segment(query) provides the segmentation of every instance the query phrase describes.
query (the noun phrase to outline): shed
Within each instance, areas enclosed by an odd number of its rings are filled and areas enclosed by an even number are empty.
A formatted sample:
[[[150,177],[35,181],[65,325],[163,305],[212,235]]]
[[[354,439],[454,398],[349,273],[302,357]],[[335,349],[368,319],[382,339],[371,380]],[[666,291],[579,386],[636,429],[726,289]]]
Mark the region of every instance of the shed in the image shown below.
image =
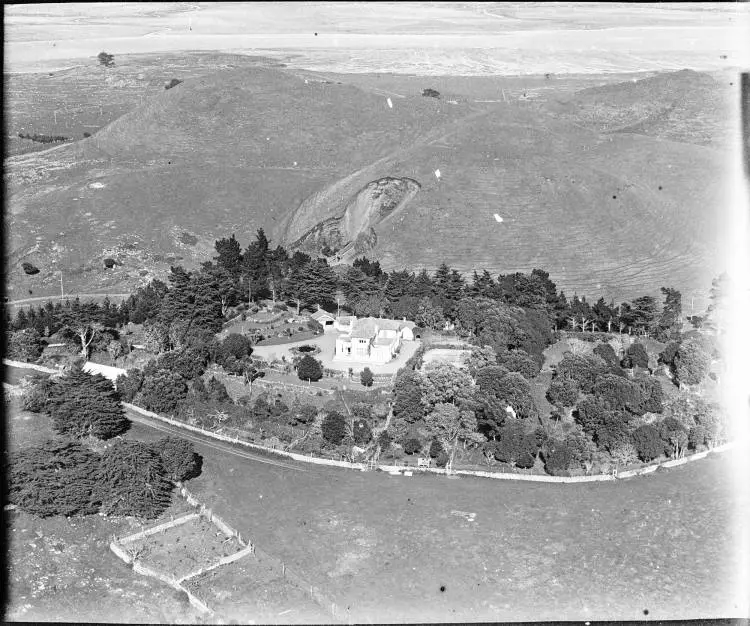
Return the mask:
[[[334,329],[335,317],[330,314],[324,310],[319,308],[319,309],[310,315],[311,318],[319,323],[323,326],[324,332],[328,332]]]

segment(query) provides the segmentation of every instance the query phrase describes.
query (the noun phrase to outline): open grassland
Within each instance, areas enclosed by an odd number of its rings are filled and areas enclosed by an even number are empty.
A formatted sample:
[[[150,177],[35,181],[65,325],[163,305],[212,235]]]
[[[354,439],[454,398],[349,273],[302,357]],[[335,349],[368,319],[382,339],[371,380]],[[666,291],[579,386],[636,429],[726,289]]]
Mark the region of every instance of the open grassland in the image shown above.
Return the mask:
[[[287,567],[320,586],[357,621],[489,620],[640,618],[681,618],[739,614],[735,577],[743,557],[734,550],[734,509],[749,506],[746,498],[732,489],[729,453],[638,479],[612,483],[569,485],[517,483],[424,476],[395,477],[379,473],[357,473],[307,466],[304,473],[256,464],[249,472],[242,460],[219,467],[220,459],[207,457],[203,475],[191,488],[261,546],[286,562]]]
[[[377,78],[354,78],[225,61],[226,70],[208,73],[205,58],[196,54],[196,70],[182,60],[186,81],[167,92],[157,84],[168,71],[143,61],[157,83],[142,102],[86,140],[9,160],[9,288],[13,298],[57,291],[62,269],[68,291],[124,290],[165,275],[171,263],[191,266],[212,256],[214,240],[234,232],[245,242],[262,226],[275,242],[292,243],[320,222],[353,210],[368,212],[369,204],[355,201],[367,184],[385,176],[414,178],[422,189],[400,208],[372,222],[378,240],[367,253],[387,268],[435,268],[442,260],[463,271],[487,268],[494,273],[546,268],[565,291],[622,299],[673,284],[687,295],[702,289],[720,268],[716,248],[723,217],[723,147],[729,120],[722,114],[727,86],[705,74],[682,72],[617,83],[577,78],[509,78],[507,104],[502,80],[445,77],[446,95],[439,100],[420,96],[426,77],[402,76],[380,89]],[[29,260],[42,270],[37,276],[25,276],[18,264]],[[111,256],[123,264],[105,271],[103,259]],[[138,63],[135,56],[126,69],[131,77]],[[524,89],[535,97],[520,98]]]

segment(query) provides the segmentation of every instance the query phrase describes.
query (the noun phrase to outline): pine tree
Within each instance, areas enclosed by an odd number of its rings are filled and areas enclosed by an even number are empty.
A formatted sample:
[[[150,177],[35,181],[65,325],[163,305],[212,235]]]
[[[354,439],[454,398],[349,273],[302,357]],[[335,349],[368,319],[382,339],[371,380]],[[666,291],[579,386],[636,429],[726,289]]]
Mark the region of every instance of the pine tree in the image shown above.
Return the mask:
[[[21,449],[12,455],[9,466],[9,501],[25,511],[43,517],[58,515],[83,515],[97,512],[100,504],[99,475],[101,461],[99,455],[78,443],[54,438],[39,445]]]
[[[102,502],[102,508],[106,514],[130,515],[148,519],[156,518],[170,505],[173,486],[167,478],[167,471],[164,467],[158,453],[150,446],[142,442],[122,440],[112,446],[102,460],[100,479]]]
[[[102,439],[108,439],[126,432],[130,424],[121,405],[121,397],[110,381],[99,374],[92,375],[85,372],[79,367],[74,367],[57,381],[51,388],[47,406],[53,421],[53,428],[57,433],[75,438],[91,436]]]
[[[241,268],[242,257],[240,244],[236,239],[233,233],[229,239],[223,238],[215,242],[215,247],[217,255],[214,259],[218,266],[228,271],[231,275],[236,277],[239,273]]]

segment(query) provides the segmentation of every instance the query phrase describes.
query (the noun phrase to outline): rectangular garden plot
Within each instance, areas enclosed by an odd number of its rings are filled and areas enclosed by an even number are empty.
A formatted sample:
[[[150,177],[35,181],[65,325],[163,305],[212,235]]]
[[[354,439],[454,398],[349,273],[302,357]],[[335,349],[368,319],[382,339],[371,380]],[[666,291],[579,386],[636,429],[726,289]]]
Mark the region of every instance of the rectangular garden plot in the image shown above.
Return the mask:
[[[235,537],[228,537],[209,521],[203,517],[197,517],[189,521],[128,543],[124,547],[145,566],[178,580],[202,569],[215,565],[222,558],[240,552],[243,548]]]
[[[184,586],[198,598],[206,603],[223,618],[246,623],[251,620],[257,623],[330,623],[332,617],[312,600],[309,593],[296,586],[283,575],[280,562],[257,552],[185,581]]]

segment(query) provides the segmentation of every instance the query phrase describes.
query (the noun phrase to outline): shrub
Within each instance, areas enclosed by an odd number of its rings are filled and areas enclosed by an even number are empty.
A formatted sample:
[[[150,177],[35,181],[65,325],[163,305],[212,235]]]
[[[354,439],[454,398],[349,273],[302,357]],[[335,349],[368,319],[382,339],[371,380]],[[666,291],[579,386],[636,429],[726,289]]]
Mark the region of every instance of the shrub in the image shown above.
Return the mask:
[[[202,457],[194,451],[192,443],[176,437],[165,437],[155,442],[152,446],[159,456],[168,478],[173,481],[185,481],[199,476],[202,468]]]
[[[156,362],[156,369],[166,370],[180,376],[186,381],[191,380],[203,374],[208,360],[208,355],[207,351],[196,347],[188,347],[175,351],[160,355]]]
[[[386,429],[380,432],[377,438],[377,444],[381,447],[381,451],[385,451],[389,448],[392,442],[392,438]]]
[[[96,56],[100,64],[106,67],[113,67],[115,64],[114,59],[114,55],[102,51]]]
[[[300,380],[317,381],[324,375],[320,363],[310,355],[305,355],[300,361],[297,367],[297,373]]]
[[[664,451],[664,444],[657,429],[649,424],[645,424],[638,427],[632,434],[632,439],[639,457],[642,460],[648,462],[662,455]]]
[[[97,512],[100,503],[98,485],[98,477],[100,469],[100,456],[78,443],[57,439],[47,441],[39,445],[22,449],[12,455],[9,466],[9,501],[28,513],[44,517],[59,515],[83,515]]]
[[[711,356],[701,341],[696,338],[690,338],[682,342],[674,359],[674,364],[677,383],[691,385],[699,384],[709,372],[711,360]]]
[[[422,96],[427,97],[440,98],[440,93],[436,90],[432,88],[424,88],[422,91]]]
[[[622,366],[626,368],[632,368],[637,367],[644,368],[648,368],[649,357],[645,348],[640,342],[635,342],[627,348],[625,357],[622,362]]]
[[[674,361],[679,349],[679,342],[674,341],[667,344],[663,351],[658,355],[658,359],[659,363],[665,364],[670,366],[674,364]]]
[[[227,391],[226,386],[213,376],[209,380],[206,390],[207,396],[209,400],[217,404],[232,403],[232,400]]]
[[[47,411],[49,407],[48,405],[50,394],[55,383],[49,377],[38,381],[24,392],[22,404],[23,409],[32,412],[38,413]]]
[[[353,426],[353,439],[356,444],[360,445],[368,443],[372,438],[372,433],[369,424],[363,419],[355,419]]]
[[[366,366],[362,372],[361,371],[360,378],[361,382],[363,386],[368,387],[372,387],[374,379],[372,371],[368,368]]]
[[[430,446],[429,450],[429,454],[430,458],[435,459],[442,453],[445,453],[444,448],[440,441],[436,439],[433,439]]]
[[[103,439],[108,439],[126,432],[130,424],[129,420],[125,417],[120,395],[111,382],[100,374],[90,375],[78,367],[74,367],[50,387],[48,406],[53,422],[53,428],[57,433],[76,438],[91,436]]]
[[[346,423],[345,418],[339,411],[331,411],[326,414],[322,424],[322,435],[325,441],[331,444],[337,445],[341,444],[346,433]]]
[[[35,275],[40,272],[39,268],[28,262],[23,262],[21,265],[24,272],[28,275]]]
[[[503,354],[498,357],[498,363],[504,367],[510,372],[518,372],[527,379],[531,379],[537,376],[542,368],[539,361],[523,350],[513,350]]]
[[[10,358],[27,362],[32,361],[36,361],[42,354],[45,344],[39,332],[34,328],[27,328],[22,330],[9,333],[8,343],[7,344],[8,354]]]
[[[113,268],[116,264],[116,263],[115,259],[109,258],[105,258],[103,261],[105,268],[109,269]]]
[[[169,82],[165,83],[164,87],[166,91],[167,90],[171,89],[180,84],[184,81],[174,78],[172,78]]]
[[[404,452],[409,455],[420,452],[422,448],[422,444],[420,440],[414,437],[412,437],[407,439],[404,443]]]
[[[236,333],[229,333],[221,343],[221,351],[225,358],[231,355],[240,360],[244,357],[250,355],[252,352],[252,345],[249,339],[243,335]]]
[[[159,413],[173,413],[181,402],[187,397],[188,388],[184,378],[177,373],[159,368],[152,376],[147,376],[143,382],[142,389],[144,408]]]
[[[697,450],[701,446],[706,445],[707,435],[707,431],[702,425],[698,424],[690,428],[688,435],[688,443],[692,449]]]
[[[552,475],[563,475],[567,474],[569,469],[574,461],[573,452],[562,442],[554,442],[550,445],[550,449],[545,459],[545,471]]]
[[[173,487],[167,477],[167,471],[164,467],[159,455],[150,445],[137,441],[120,440],[114,444],[103,458],[100,484],[102,497],[102,508],[106,514],[130,515],[151,519],[159,516],[169,506]]]
[[[547,391],[546,396],[550,403],[557,406],[566,407],[571,407],[575,405],[578,398],[578,389],[574,381],[565,379],[557,379],[552,381]]]
[[[607,343],[600,343],[593,349],[593,354],[600,357],[607,365],[611,369],[619,369],[619,359],[612,346]]]
[[[449,461],[449,456],[445,451],[441,451],[441,452],[436,459],[436,466],[439,468],[445,468]]]
[[[131,403],[140,389],[141,389],[144,378],[143,373],[140,369],[134,368],[127,370],[127,374],[122,374],[117,377],[115,385],[121,396],[121,399],[125,402]]]
[[[303,405],[291,412],[289,423],[291,426],[306,425],[313,423],[317,415],[318,411],[316,407],[312,405]]]

